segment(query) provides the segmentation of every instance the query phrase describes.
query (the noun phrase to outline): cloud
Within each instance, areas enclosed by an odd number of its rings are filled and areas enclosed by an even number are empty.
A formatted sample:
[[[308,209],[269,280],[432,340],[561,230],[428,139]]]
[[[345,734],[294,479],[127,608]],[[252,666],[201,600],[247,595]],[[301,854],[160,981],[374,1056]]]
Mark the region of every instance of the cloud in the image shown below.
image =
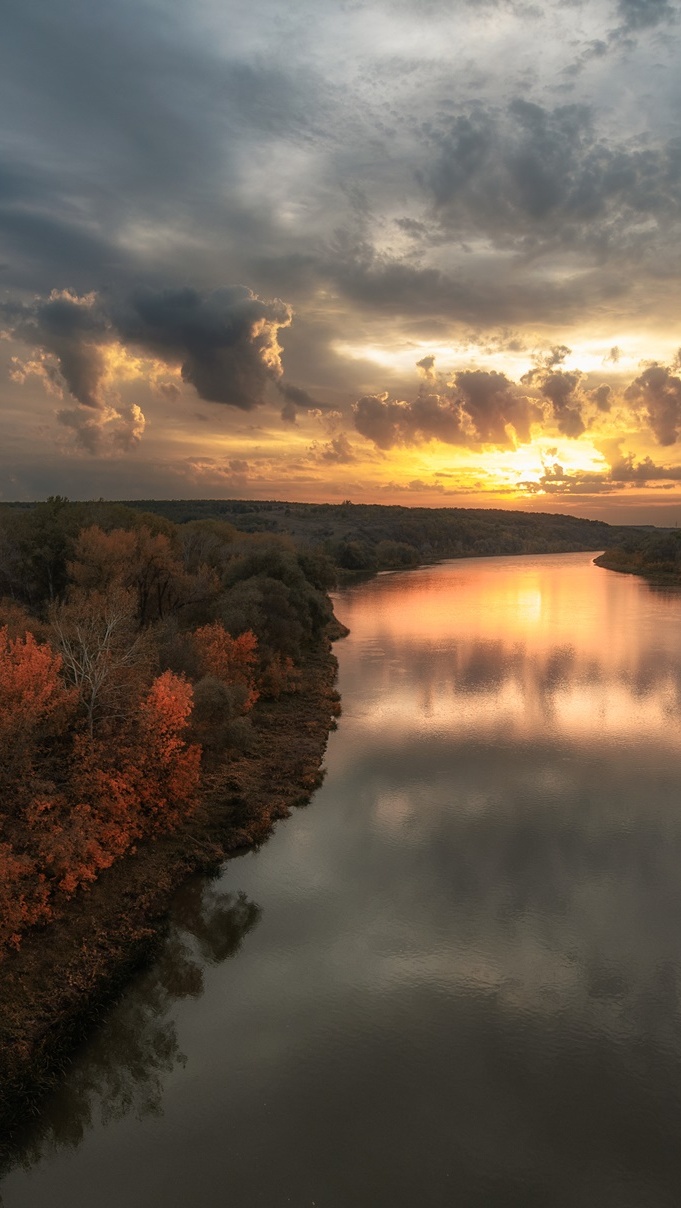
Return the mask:
[[[309,411],[331,406],[348,420],[352,399],[361,399],[352,421],[383,449],[437,439],[462,448],[511,447],[540,419],[569,436],[615,428],[627,406],[667,443],[679,439],[672,385],[641,384],[627,400],[613,384],[623,370],[613,351],[618,340],[635,356],[644,330],[652,334],[648,356],[664,358],[681,267],[681,146],[676,123],[677,0],[549,0],[541,6],[516,0],[375,0],[281,6],[266,0],[233,22],[212,3],[194,12],[186,5],[93,4],[61,0],[58,6],[30,1],[9,5],[0,42],[0,256],[6,327],[24,347],[1,347],[15,380],[29,384],[16,412],[16,439],[35,445],[36,413],[53,403],[30,391],[37,381],[62,398],[58,431],[103,452],[113,441],[138,440],[139,422],[126,409],[134,401],[150,414],[146,449],[162,457],[165,442],[196,439],[191,393],[222,406],[220,440],[260,403],[275,404],[313,440]],[[613,349],[602,365],[610,393],[597,376],[575,382],[560,351],[564,339],[575,347]],[[517,364],[541,339],[550,345],[532,382],[509,385],[481,373]],[[143,367],[118,394],[114,362],[120,350]],[[469,377],[442,376],[445,347],[461,350],[468,339],[470,363],[454,353],[448,363]],[[421,393],[401,374],[405,359],[419,362]],[[389,369],[390,397],[382,398],[381,368],[392,349],[400,352]],[[280,456],[298,456],[279,434]],[[250,287],[224,291],[224,281]],[[317,432],[327,442],[339,430]]]
[[[524,481],[518,485],[530,494],[546,493],[552,495],[587,495],[616,493],[627,487],[644,488],[653,483],[665,489],[673,489],[681,480],[681,467],[667,467],[654,463],[650,457],[646,456],[637,461],[632,453],[623,454],[621,450],[622,440],[614,438],[600,442],[599,448],[610,464],[609,469],[602,471],[566,470],[558,461],[546,462],[542,476],[536,481]]]
[[[517,96],[505,108],[478,102],[431,126],[425,134],[431,154],[419,177],[443,231],[460,239],[486,235],[501,252],[514,251],[520,260],[544,254],[596,255],[601,266],[621,256],[641,255],[644,248],[667,243],[669,224],[678,220],[679,140],[616,142],[599,131],[594,110],[585,103],[551,107]]]
[[[396,482],[392,481],[381,485],[381,491],[387,494],[406,493],[414,493],[421,494],[425,493],[446,494],[454,492],[448,492],[441,482],[433,481],[426,481],[418,478],[405,482]]]
[[[678,18],[678,11],[664,0],[618,0],[618,12],[623,22],[621,29],[625,32],[632,32],[656,27],[662,23],[675,22]]]
[[[469,444],[469,438],[463,427],[463,415],[459,403],[453,399],[424,393],[411,402],[391,400],[385,395],[365,395],[356,402],[353,409],[355,426],[358,432],[374,443],[378,448],[387,450],[397,445],[408,445],[435,439],[449,444],[464,445]]]
[[[145,416],[137,404],[106,406],[95,411],[83,407],[62,409],[57,412],[58,421],[73,432],[79,445],[86,451],[92,454],[113,456],[118,453],[131,451],[137,447],[144,433],[146,424]]]
[[[496,371],[469,370],[456,373],[455,380],[462,406],[472,426],[475,438],[479,443],[506,446],[513,443],[507,428],[512,427],[519,441],[528,442],[531,436],[531,424],[543,418],[540,408],[519,391],[517,387],[503,374]]]
[[[149,289],[136,291],[124,303],[113,308],[112,321],[119,336],[125,344],[136,346],[172,364],[180,363],[183,380],[194,387],[203,400],[226,404],[247,411],[264,403],[267,384],[282,376],[281,349],[277,339],[279,330],[292,321],[292,309],[281,300],[264,301],[244,287],[226,287],[203,294],[186,286],[181,289],[156,291]]]
[[[646,485],[651,482],[667,481],[672,482],[681,481],[681,467],[667,467],[654,463],[650,457],[646,456],[636,462],[633,454],[628,454],[614,461],[611,467],[610,478],[614,484],[627,483],[639,485]]]
[[[40,352],[50,354],[55,358],[66,389],[85,407],[99,409],[103,404],[100,390],[105,371],[103,346],[114,338],[111,326],[94,293],[81,297],[69,291],[53,291],[47,299],[37,299],[31,304],[3,304],[0,308],[0,317],[4,317],[9,333]]]
[[[610,385],[602,382],[599,386],[588,392],[588,398],[594,402],[598,410],[604,413],[609,412],[611,408],[612,392]]]
[[[323,445],[314,444],[313,449],[319,461],[332,464],[348,464],[358,461],[357,455],[346,434],[341,432]]]
[[[566,345],[558,345],[551,349],[549,353],[539,357],[537,366],[522,377],[522,382],[536,387],[541,395],[551,403],[557,427],[562,434],[572,438],[578,438],[586,429],[582,414],[582,398],[579,392],[580,384],[584,376],[579,370],[566,371],[556,367],[562,364],[571,351]]]
[[[284,398],[285,402],[281,411],[281,417],[285,422],[296,423],[297,408],[311,412],[315,411],[319,412],[325,409],[307,391],[296,385],[279,381],[277,384],[277,388]]]
[[[645,368],[626,391],[625,396],[628,400],[643,403],[650,426],[659,444],[665,447],[674,444],[681,433],[681,378],[673,374],[668,367],[655,363]]]
[[[65,389],[86,409],[102,412],[109,403],[103,391],[107,374],[106,348],[117,343],[180,369],[182,378],[203,400],[226,404],[247,412],[263,403],[268,385],[279,380],[282,370],[278,331],[291,323],[292,309],[280,300],[265,301],[243,287],[227,287],[204,293],[192,289],[138,290],[120,302],[91,293],[81,297],[70,291],[54,291],[45,299],[39,297],[26,304],[5,303],[0,310],[8,334],[30,346],[39,356],[35,363],[54,382],[54,369],[39,358],[53,357]],[[163,382],[156,388],[171,399],[177,396],[177,385]],[[284,393],[298,401],[310,398],[295,387],[285,386]]]
[[[382,449],[434,440],[464,447],[494,446],[504,448],[512,447],[519,441],[528,441],[531,436],[531,425],[542,417],[541,409],[501,372],[472,369],[455,373],[453,382],[441,392],[430,391],[424,386],[413,401],[391,400],[387,394],[362,396],[353,407],[355,426],[360,433]]]
[[[436,377],[435,370],[434,372],[435,359],[436,359],[434,355],[428,355],[416,362],[416,367],[427,381],[434,381]]]

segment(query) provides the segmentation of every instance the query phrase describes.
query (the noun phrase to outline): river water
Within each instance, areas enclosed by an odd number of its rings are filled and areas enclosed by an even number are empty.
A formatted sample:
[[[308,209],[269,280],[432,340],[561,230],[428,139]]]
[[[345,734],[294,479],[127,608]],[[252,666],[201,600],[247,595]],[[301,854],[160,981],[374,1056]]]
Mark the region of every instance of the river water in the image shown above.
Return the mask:
[[[681,596],[593,566],[590,554],[457,561],[375,579],[337,594],[335,609],[352,634],[337,646],[344,712],[327,748],[327,778],[309,805],[281,824],[263,849],[227,863],[219,879],[196,878],[179,893],[171,935],[159,962],[139,978],[74,1060],[64,1086],[26,1138],[19,1162],[2,1185],[3,1208],[415,1208],[659,1208],[681,1202]]]

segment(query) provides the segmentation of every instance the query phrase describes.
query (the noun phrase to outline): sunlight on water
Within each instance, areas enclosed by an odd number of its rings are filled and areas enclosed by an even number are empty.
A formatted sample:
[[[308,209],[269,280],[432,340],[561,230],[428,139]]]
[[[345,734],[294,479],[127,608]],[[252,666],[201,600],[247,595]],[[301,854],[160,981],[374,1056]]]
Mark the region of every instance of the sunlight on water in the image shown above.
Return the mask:
[[[367,736],[386,727],[410,734],[414,729],[510,740],[528,738],[545,728],[556,739],[581,743],[590,741],[678,745],[678,730],[668,722],[679,710],[681,681],[678,664],[678,596],[659,594],[641,602],[641,582],[593,569],[590,556],[574,555],[557,559],[486,559],[454,569],[451,563],[412,575],[383,576],[341,600],[340,609],[351,629],[363,679],[368,673],[370,701],[362,712],[362,727]]]

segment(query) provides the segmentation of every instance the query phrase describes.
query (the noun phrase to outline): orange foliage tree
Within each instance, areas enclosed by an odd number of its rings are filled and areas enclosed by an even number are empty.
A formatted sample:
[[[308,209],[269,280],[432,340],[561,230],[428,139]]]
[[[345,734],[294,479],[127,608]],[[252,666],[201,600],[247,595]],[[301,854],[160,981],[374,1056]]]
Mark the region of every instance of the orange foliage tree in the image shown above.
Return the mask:
[[[46,733],[64,728],[75,707],[76,694],[65,685],[62,676],[62,658],[47,645],[37,642],[32,633],[28,632],[22,637],[11,638],[6,625],[0,628],[0,769],[6,774],[16,772],[32,754],[35,745]]]
[[[79,887],[93,883],[102,869],[107,868],[131,846],[131,838],[128,829],[111,816],[110,808],[99,810],[86,803],[70,804],[62,794],[36,797],[26,811],[32,850],[35,855],[36,865],[47,882],[53,898],[59,893],[69,899]]]
[[[174,828],[190,815],[197,803],[200,772],[201,747],[188,745],[183,736],[192,709],[193,693],[191,685],[183,678],[167,670],[156,679],[132,712],[127,726],[122,730],[115,745],[87,735],[77,736],[75,743],[76,767],[74,771],[74,782],[82,798],[95,811],[104,846],[115,858],[140,838]]]
[[[22,733],[31,732],[54,719],[73,703],[76,695],[67,689],[61,676],[63,662],[61,656],[53,651],[49,645],[38,643],[31,632],[27,632],[24,637],[10,638],[7,627],[3,626],[0,630],[0,741],[15,741]]]
[[[255,682],[255,670],[257,663],[257,638],[250,630],[235,638],[228,633],[220,622],[217,621],[199,628],[193,633],[193,642],[201,672],[205,675],[211,675],[229,684],[241,684],[247,688],[247,694],[243,707],[243,713],[250,711],[260,695]]]
[[[171,829],[178,824],[196,807],[200,773],[201,748],[197,745],[188,746],[182,735],[190,716],[193,702],[193,690],[187,680],[167,670],[155,680],[138,708],[141,782],[139,788],[141,805],[151,830]]]
[[[273,657],[263,671],[259,683],[261,694],[267,698],[279,698],[282,694],[299,692],[301,685],[301,673],[291,658],[277,653]]]

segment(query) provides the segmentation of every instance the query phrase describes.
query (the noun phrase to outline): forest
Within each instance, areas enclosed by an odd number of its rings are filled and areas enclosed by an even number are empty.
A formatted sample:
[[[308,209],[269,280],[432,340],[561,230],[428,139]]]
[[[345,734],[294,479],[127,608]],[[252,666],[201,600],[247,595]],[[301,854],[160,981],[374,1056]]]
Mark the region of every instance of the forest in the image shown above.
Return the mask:
[[[300,692],[301,664],[319,642],[333,616],[327,592],[334,580],[334,567],[323,554],[297,547],[289,536],[241,533],[223,519],[199,519],[178,525],[160,515],[115,504],[76,504],[57,497],[29,509],[0,508],[0,954],[17,950],[27,929],[52,922],[79,891],[87,890],[105,870],[146,843],[183,826],[198,809],[208,790],[216,797],[228,780],[231,758],[248,751],[254,740],[253,715],[265,703]]]

